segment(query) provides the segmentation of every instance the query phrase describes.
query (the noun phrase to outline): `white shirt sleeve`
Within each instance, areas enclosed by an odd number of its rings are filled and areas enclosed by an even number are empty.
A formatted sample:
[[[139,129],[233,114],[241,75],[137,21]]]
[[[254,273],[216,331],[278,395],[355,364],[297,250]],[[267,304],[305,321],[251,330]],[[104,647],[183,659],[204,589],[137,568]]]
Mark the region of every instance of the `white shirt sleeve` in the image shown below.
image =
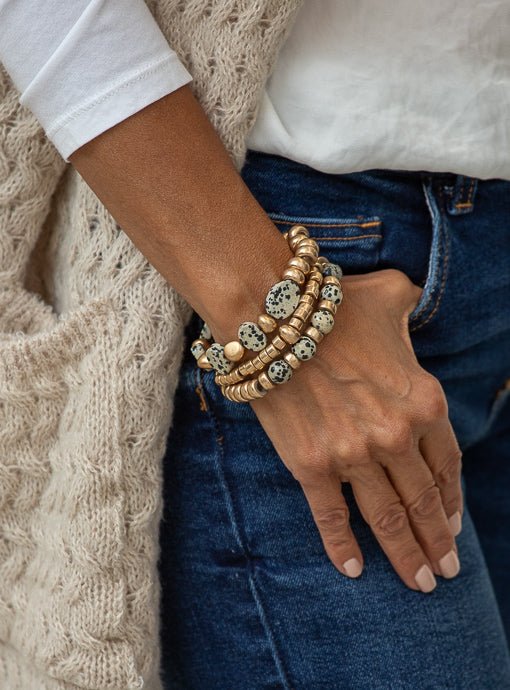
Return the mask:
[[[191,81],[192,77],[166,39],[144,0],[0,0],[0,60],[20,93],[20,102],[31,110],[66,162],[72,152],[99,134],[153,102]]]

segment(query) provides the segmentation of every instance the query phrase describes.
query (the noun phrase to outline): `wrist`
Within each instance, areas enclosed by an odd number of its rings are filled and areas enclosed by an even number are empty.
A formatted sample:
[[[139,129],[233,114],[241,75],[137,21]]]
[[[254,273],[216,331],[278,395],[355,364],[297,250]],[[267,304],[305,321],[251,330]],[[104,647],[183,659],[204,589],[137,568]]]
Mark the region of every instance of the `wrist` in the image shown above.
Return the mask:
[[[212,293],[216,299],[209,304],[208,313],[202,317],[210,327],[215,341],[223,345],[230,341],[238,339],[238,329],[240,324],[245,321],[252,321],[256,322],[259,315],[265,313],[265,300],[267,293],[271,287],[282,279],[282,275],[288,261],[293,255],[286,241],[277,230],[264,248],[260,247],[259,252],[253,260],[247,259],[245,267],[240,265],[236,270],[228,271],[221,276],[217,277],[216,289]]]

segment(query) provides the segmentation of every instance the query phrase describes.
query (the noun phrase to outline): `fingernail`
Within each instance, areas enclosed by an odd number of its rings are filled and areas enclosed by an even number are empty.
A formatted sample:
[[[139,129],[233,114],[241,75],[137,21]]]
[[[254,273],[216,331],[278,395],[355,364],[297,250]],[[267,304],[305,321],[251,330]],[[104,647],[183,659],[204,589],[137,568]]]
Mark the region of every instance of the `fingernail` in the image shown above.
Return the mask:
[[[362,573],[362,568],[361,564],[357,558],[352,558],[344,563],[343,567],[347,575],[352,578],[358,577]]]
[[[452,578],[456,576],[460,570],[460,563],[456,553],[453,549],[441,559],[440,559],[438,563],[443,577],[448,578]]]
[[[417,584],[421,591],[427,593],[432,591],[436,586],[436,580],[431,570],[427,565],[423,565],[416,573],[415,578]]]
[[[448,520],[451,532],[453,536],[457,536],[461,531],[462,527],[460,511],[459,513],[458,511],[452,515]]]

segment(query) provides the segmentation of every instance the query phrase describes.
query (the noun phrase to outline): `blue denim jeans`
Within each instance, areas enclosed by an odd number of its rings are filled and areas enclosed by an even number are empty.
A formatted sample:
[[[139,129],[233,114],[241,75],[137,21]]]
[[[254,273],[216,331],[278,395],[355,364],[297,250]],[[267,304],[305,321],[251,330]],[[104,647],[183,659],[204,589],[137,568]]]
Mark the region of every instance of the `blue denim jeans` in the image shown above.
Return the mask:
[[[304,224],[321,247],[321,254],[340,264],[347,275],[396,267],[425,289],[409,320],[409,329],[419,363],[439,379],[447,396],[450,418],[463,453],[463,484],[466,506],[458,546],[462,572],[452,580],[440,579],[431,595],[413,591],[403,584],[360,515],[348,484],[343,485],[353,529],[366,560],[361,578],[352,580],[339,573],[327,556],[301,487],[282,463],[249,404],[227,401],[214,383],[214,371],[199,370],[188,348],[203,323],[195,312],[188,327],[186,349],[175,401],[174,422],[164,463],[164,518],[161,524],[162,670],[166,689],[213,690],[284,690],[510,689],[510,434],[510,180],[482,180],[451,173],[375,169],[351,174],[327,174],[279,156],[249,150],[241,176],[281,232],[294,223]]]

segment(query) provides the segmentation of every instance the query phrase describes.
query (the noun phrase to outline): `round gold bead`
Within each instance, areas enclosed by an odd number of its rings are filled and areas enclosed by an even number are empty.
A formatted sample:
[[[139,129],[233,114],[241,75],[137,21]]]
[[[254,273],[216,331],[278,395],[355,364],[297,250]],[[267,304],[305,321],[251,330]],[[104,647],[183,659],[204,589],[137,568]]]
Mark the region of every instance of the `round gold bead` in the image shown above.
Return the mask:
[[[309,233],[308,229],[304,226],[299,224],[294,224],[288,231],[288,237],[291,238],[299,234],[302,234],[309,238]]]
[[[198,367],[202,369],[209,370],[213,369],[213,367],[208,360],[205,354],[201,355],[197,360],[196,359]]]
[[[267,314],[260,314],[257,320],[259,326],[265,333],[269,333],[276,329],[278,325],[276,320],[271,316]]]
[[[280,326],[279,333],[282,338],[289,344],[293,344],[300,338],[301,334],[297,329],[292,326],[288,324],[283,324],[285,325]]]
[[[225,357],[231,361],[239,361],[243,356],[245,352],[245,348],[243,346],[239,341],[234,340],[227,343],[224,347],[224,351]]]
[[[300,270],[294,267],[291,267],[284,270],[283,275],[283,279],[288,279],[292,280],[300,285],[304,284],[306,280],[305,274]]]
[[[301,361],[291,352],[287,352],[284,356],[283,354],[283,359],[290,365],[292,369],[296,369],[301,365]]]
[[[303,257],[299,257],[293,256],[287,263],[287,267],[295,267],[302,271],[306,276],[311,269],[309,262],[302,258]]]
[[[261,372],[257,378],[260,384],[266,391],[271,389],[275,387],[275,385],[269,378],[266,372],[266,371],[262,372]]]
[[[317,343],[320,343],[324,337],[324,334],[315,327],[314,326],[310,326],[306,328],[305,333],[307,335],[311,338]]]
[[[317,263],[323,264],[327,264],[331,261],[327,258],[323,256],[318,256],[317,261]]]
[[[333,301],[325,299],[320,299],[322,300],[319,300],[317,305],[317,309],[325,309],[329,311],[334,315],[335,315],[337,310],[337,306]]]

